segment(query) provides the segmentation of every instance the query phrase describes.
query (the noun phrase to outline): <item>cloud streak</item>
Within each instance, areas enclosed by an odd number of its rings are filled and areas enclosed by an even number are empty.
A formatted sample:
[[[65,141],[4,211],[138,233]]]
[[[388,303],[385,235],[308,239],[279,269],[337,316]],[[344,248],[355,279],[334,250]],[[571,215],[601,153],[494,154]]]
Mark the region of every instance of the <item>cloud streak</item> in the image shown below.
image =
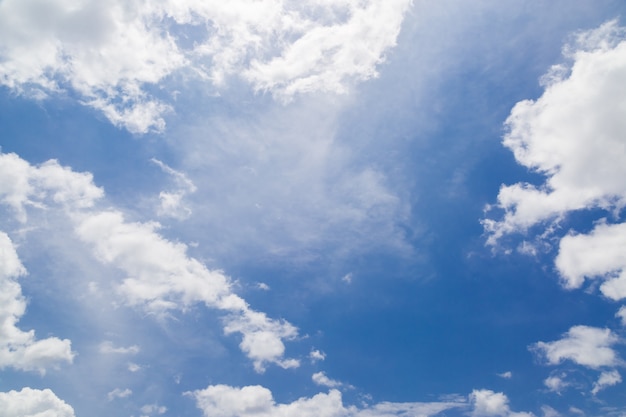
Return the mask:
[[[96,201],[103,197],[104,192],[93,184],[91,175],[75,172],[51,160],[38,167],[32,166],[14,154],[0,154],[0,182],[15,180],[25,187],[1,190],[0,198],[11,206],[24,223],[27,219],[26,206],[54,209],[53,203],[72,221],[75,235],[93,249],[94,256],[102,263],[123,271],[127,276],[117,287],[117,291],[128,305],[139,307],[150,313],[163,315],[172,310],[184,311],[194,304],[200,303],[227,313],[224,323],[225,334],[238,333],[242,335],[241,349],[252,360],[257,371],[262,373],[269,362],[285,368],[297,367],[300,363],[294,359],[283,359],[285,348],[283,341],[295,338],[298,333],[296,327],[285,321],[271,319],[263,313],[255,311],[240,297],[233,292],[230,279],[221,271],[208,269],[199,261],[187,255],[186,245],[168,240],[158,233],[159,223],[127,222],[122,212],[113,209],[101,210],[94,208]],[[20,272],[16,265],[10,273]]]

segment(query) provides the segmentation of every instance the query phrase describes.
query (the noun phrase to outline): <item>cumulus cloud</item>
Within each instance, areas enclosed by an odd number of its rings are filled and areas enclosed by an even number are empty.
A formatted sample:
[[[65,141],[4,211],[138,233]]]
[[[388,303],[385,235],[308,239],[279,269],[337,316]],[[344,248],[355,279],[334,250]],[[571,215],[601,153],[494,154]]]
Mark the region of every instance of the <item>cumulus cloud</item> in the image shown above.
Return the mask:
[[[626,326],[626,306],[622,306],[618,311],[616,314],[616,317],[619,317],[623,326]]]
[[[616,385],[622,382],[622,378],[618,371],[614,370],[602,372],[597,381],[594,385],[592,390],[592,394],[595,395],[600,391],[610,386]]]
[[[186,310],[191,304],[200,303],[227,312],[224,329],[226,334],[238,333],[242,335],[241,349],[252,359],[256,370],[262,372],[268,362],[287,368],[299,366],[298,360],[283,358],[285,347],[283,341],[297,337],[297,329],[288,322],[269,318],[263,313],[254,311],[242,298],[233,293],[230,278],[218,270],[210,270],[196,259],[188,256],[186,245],[168,240],[158,233],[159,223],[128,222],[122,213],[113,209],[101,210],[94,208],[95,201],[103,196],[103,191],[93,184],[91,175],[74,172],[52,160],[39,166],[32,166],[14,154],[0,154],[0,185],[13,181],[23,184],[24,188],[6,186],[0,189],[0,200],[12,207],[22,221],[26,221],[26,205],[41,207],[54,204],[74,223],[76,236],[93,249],[95,257],[103,263],[123,271],[128,276],[118,286],[118,292],[129,305],[141,307],[151,313],[164,314],[171,310]],[[29,359],[49,353],[69,355],[69,350],[60,351],[59,342],[69,349],[69,343],[47,339],[28,349]],[[103,349],[113,353],[115,348],[105,342]],[[15,314],[6,317],[14,321]]]
[[[574,326],[566,333],[562,339],[551,342],[538,342],[530,348],[545,357],[548,364],[555,365],[560,363],[564,360],[570,360],[577,364],[594,369],[609,366],[617,366],[621,361],[612,346],[620,341],[619,337],[613,333],[610,329],[604,329],[579,325],[581,326]]]
[[[163,114],[171,110],[169,97],[157,97],[148,91],[177,74],[220,87],[232,75],[247,81],[256,91],[268,91],[283,100],[288,100],[296,94],[314,91],[343,92],[351,83],[376,76],[376,66],[383,61],[385,52],[395,44],[409,0],[355,2],[351,0],[329,2],[309,0],[297,2],[236,0],[225,4],[195,0],[137,1],[128,2],[117,0],[104,3],[93,0],[74,2],[55,0],[42,5],[38,0],[5,0],[0,5],[0,83],[19,93],[40,99],[66,91],[77,94],[84,103],[102,112],[112,123],[137,133],[164,129]]]
[[[7,367],[28,371],[35,370],[45,374],[46,368],[54,367],[63,362],[71,363],[75,354],[71,350],[71,342],[67,339],[62,340],[55,337],[37,340],[34,330],[24,331],[15,326],[26,310],[26,302],[21,291],[21,287],[15,279],[26,272],[20,261],[10,238],[4,232],[0,232],[0,369]]]
[[[556,376],[558,375],[554,375],[549,377],[544,380],[544,385],[551,391],[559,394],[566,388],[571,385],[563,379],[565,375]]]
[[[261,386],[248,386],[240,388],[223,385],[212,385],[205,389],[186,393],[194,398],[198,407],[208,417],[322,417],[389,417],[409,415],[422,417],[433,416],[445,410],[463,406],[465,403],[449,402],[417,403],[382,403],[360,409],[354,406],[344,406],[340,392],[336,390],[331,390],[327,393],[320,393],[309,398],[301,398],[289,404],[276,404],[270,390]]]
[[[476,417],[498,416],[507,417],[530,417],[534,414],[525,412],[514,412],[510,410],[509,401],[508,397],[502,393],[497,393],[490,390],[483,389],[481,390],[474,390],[469,397],[470,401],[473,406],[472,415]]]
[[[320,350],[314,349],[310,351],[309,357],[311,361],[312,362],[322,361],[326,359],[326,354]]]
[[[557,268],[567,288],[579,288],[586,278],[598,278],[604,281],[600,287],[601,292],[608,298],[615,300],[626,298],[626,223],[618,224],[607,224],[603,222],[597,225],[589,234],[572,234],[562,238],[559,245],[559,252],[555,262]]]
[[[541,187],[520,183],[500,188],[497,206],[506,212],[502,221],[486,220],[485,225],[490,235],[489,242],[493,244],[505,234],[523,231],[540,222],[561,217],[569,211],[590,208],[618,209],[626,205],[626,151],[623,146],[623,133],[626,129],[626,121],[621,110],[626,102],[626,32],[612,21],[593,31],[579,35],[577,43],[570,47],[567,54],[573,61],[569,68],[551,72],[545,78],[545,92],[536,101],[528,100],[517,103],[506,122],[508,130],[503,142],[514,154],[519,164],[548,177]]]
[[[26,387],[19,391],[0,392],[0,414],[4,417],[40,417],[44,416],[65,417],[75,417],[73,408],[60,399],[49,389],[39,390]]]
[[[327,387],[332,388],[337,388],[342,386],[343,384],[341,382],[334,380],[330,378],[323,372],[317,372],[312,375],[312,380],[318,385]]]
[[[586,278],[599,278],[605,281],[599,288],[605,296],[615,300],[626,298],[626,223],[619,223],[620,214],[626,203],[626,149],[623,142],[626,123],[622,110],[626,104],[626,29],[617,25],[617,21],[611,21],[594,30],[580,33],[563,50],[568,63],[554,66],[542,79],[545,90],[537,100],[525,100],[516,104],[506,122],[507,131],[502,143],[514,153],[518,163],[547,178],[541,186],[523,183],[501,186],[496,207],[505,213],[501,220],[487,219],[483,221],[489,244],[494,245],[504,236],[513,233],[526,232],[533,226],[542,225],[547,227],[543,237],[554,232],[553,226],[573,211],[597,209],[608,211],[617,224],[612,224],[602,221],[588,234],[571,233],[561,239],[555,265],[566,288],[579,288]]]

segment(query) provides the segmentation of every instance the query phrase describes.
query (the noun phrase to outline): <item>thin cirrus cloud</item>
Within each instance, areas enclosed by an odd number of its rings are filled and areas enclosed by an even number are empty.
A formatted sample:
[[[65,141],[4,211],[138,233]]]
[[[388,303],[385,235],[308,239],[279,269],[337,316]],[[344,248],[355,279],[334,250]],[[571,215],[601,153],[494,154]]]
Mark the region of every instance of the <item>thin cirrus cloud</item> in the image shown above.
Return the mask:
[[[27,223],[27,208],[34,207],[43,210],[58,209],[70,219],[77,237],[91,248],[95,257],[102,263],[124,271],[129,276],[118,285],[118,291],[128,305],[140,307],[151,313],[162,315],[171,310],[183,310],[195,303],[203,303],[208,307],[225,311],[224,330],[226,334],[238,333],[242,335],[241,349],[253,361],[256,372],[263,372],[268,363],[274,363],[284,368],[291,368],[299,366],[298,360],[284,358],[285,347],[283,341],[294,339],[298,333],[297,328],[286,321],[271,319],[261,312],[254,311],[242,298],[233,293],[230,279],[220,271],[210,271],[199,261],[186,255],[186,245],[169,241],[157,233],[158,223],[126,222],[123,213],[112,209],[100,210],[94,208],[97,201],[103,197],[103,190],[93,184],[91,175],[75,172],[51,160],[37,167],[31,165],[14,154],[0,154],[0,182],[23,184],[22,188],[8,187],[0,190],[0,200],[10,207],[18,219]],[[114,347],[105,343],[104,348],[114,352]],[[9,273],[15,274],[20,271],[16,265]]]
[[[579,288],[586,278],[601,278],[605,281],[600,288],[604,295],[615,300],[626,297],[624,224],[620,222],[620,214],[626,203],[626,149],[623,145],[623,134],[626,124],[622,109],[626,103],[626,30],[614,21],[610,21],[595,30],[579,33],[563,51],[570,64],[555,65],[543,78],[545,90],[542,96],[535,101],[527,100],[517,103],[506,122],[508,129],[503,142],[514,154],[518,163],[546,177],[545,183],[539,186],[523,183],[501,186],[496,206],[504,212],[503,218],[483,220],[489,244],[496,245],[502,237],[515,233],[525,233],[534,226],[547,224],[548,235],[554,231],[553,226],[570,213],[582,210],[603,209],[614,222],[599,222],[588,235],[573,232],[560,240],[556,266],[566,288]]]
[[[231,76],[238,76],[250,84],[254,90],[270,92],[281,100],[288,101],[296,94],[311,92],[344,92],[351,83],[377,76],[376,65],[383,61],[385,51],[394,45],[405,13],[410,4],[409,0],[355,2],[349,0],[330,2],[309,1],[297,2],[239,0],[226,4],[193,0],[177,1],[116,1],[104,3],[95,1],[69,2],[57,0],[42,5],[38,0],[10,0],[0,3],[0,83],[19,93],[40,99],[59,93],[76,94],[83,103],[102,112],[112,123],[135,133],[145,133],[151,130],[162,131],[165,127],[164,114],[172,111],[172,97],[157,97],[148,91],[178,74],[218,88]]]

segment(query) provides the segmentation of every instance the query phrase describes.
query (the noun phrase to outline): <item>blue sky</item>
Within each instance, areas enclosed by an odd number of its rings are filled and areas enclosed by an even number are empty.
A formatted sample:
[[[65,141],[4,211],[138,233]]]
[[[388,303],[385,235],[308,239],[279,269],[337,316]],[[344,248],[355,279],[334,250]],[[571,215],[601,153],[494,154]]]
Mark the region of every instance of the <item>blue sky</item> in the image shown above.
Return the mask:
[[[213,417],[626,416],[622,382],[626,352],[626,117],[626,6],[620,0],[478,1],[239,0],[223,3],[198,0],[93,1],[89,0],[1,0],[0,17],[0,417],[51,416],[208,416]]]

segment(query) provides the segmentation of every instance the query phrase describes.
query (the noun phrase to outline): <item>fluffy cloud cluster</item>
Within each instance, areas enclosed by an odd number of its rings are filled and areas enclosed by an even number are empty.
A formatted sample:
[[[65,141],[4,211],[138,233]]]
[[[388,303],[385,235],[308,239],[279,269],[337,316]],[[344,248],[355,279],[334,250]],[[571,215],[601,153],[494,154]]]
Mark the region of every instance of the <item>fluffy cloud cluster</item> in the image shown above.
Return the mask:
[[[25,332],[19,329],[16,325],[20,318],[26,311],[26,302],[22,294],[20,285],[14,280],[25,272],[9,237],[4,233],[0,231],[0,369],[7,367],[28,371],[35,370],[44,373],[47,368],[57,365],[62,362],[72,362],[74,355],[71,350],[71,343],[68,339],[63,340],[53,337],[36,340],[34,330]]]
[[[486,417],[490,416],[509,417],[532,417],[533,413],[521,412],[515,412],[511,411],[508,398],[505,394],[483,389],[484,390],[474,390],[469,397],[473,406],[472,415],[476,417]]]
[[[298,360],[283,358],[285,347],[283,341],[297,337],[297,329],[288,322],[269,318],[263,313],[255,311],[241,298],[232,292],[230,279],[222,271],[210,271],[199,261],[188,256],[185,244],[173,242],[158,234],[158,223],[127,222],[121,212],[114,210],[99,210],[94,207],[96,202],[103,194],[102,190],[94,185],[90,175],[74,172],[52,160],[36,167],[31,165],[14,154],[0,154],[0,184],[6,184],[0,191],[0,200],[11,207],[22,222],[27,220],[27,207],[60,207],[74,225],[76,236],[93,249],[95,256],[103,263],[123,271],[127,277],[118,286],[118,292],[129,305],[138,306],[152,313],[163,314],[170,310],[186,310],[191,304],[202,303],[209,307],[227,312],[224,330],[226,334],[237,333],[242,335],[241,350],[252,359],[256,370],[262,373],[267,363],[274,363],[285,368],[298,367]],[[13,310],[7,310],[5,322],[12,324],[23,311],[23,301],[17,300]],[[19,296],[19,287],[12,292],[3,292],[13,301]],[[6,273],[16,274],[20,271],[19,263],[12,261],[13,269]],[[47,343],[69,343],[47,339]],[[43,354],[41,349],[33,349],[35,354]],[[11,260],[11,253],[7,248],[6,255]],[[113,345],[105,345],[110,351]],[[13,281],[6,281],[9,287]]]
[[[338,390],[331,390],[327,393],[320,393],[309,398],[301,398],[289,404],[276,404],[270,390],[261,386],[248,386],[240,388],[223,385],[212,385],[205,389],[187,393],[195,399],[197,405],[207,417],[336,417],[395,417],[408,415],[423,417],[434,416],[446,410],[466,406],[464,402],[401,403],[380,403],[373,406],[360,409],[354,406],[344,406],[341,394]]]
[[[0,415],[3,417],[75,417],[73,408],[61,400],[49,389],[39,390],[28,388],[24,388],[20,391],[0,392]]]
[[[37,98],[64,91],[78,95],[82,102],[103,112],[112,123],[137,133],[164,129],[163,113],[171,110],[167,97],[158,98],[147,91],[177,75],[206,81],[220,87],[230,75],[236,75],[247,81],[256,91],[267,91],[287,101],[295,94],[316,91],[344,91],[352,82],[376,76],[376,67],[384,58],[385,51],[394,45],[410,0],[326,1],[237,0],[226,3],[197,0],[144,0],[99,2],[95,0],[55,0],[42,3],[38,0],[7,0],[0,3],[0,83],[18,92]]]
[[[623,365],[623,361],[612,346],[622,342],[620,338],[610,330],[586,326],[574,326],[559,340],[551,342],[539,342],[530,347],[545,358],[548,364],[557,365],[565,360],[569,360],[579,365],[596,370],[609,368]],[[614,369],[609,369],[601,372],[591,391],[593,395],[608,387],[621,383],[622,379],[620,373]],[[544,383],[549,390],[559,393],[571,385],[566,379],[566,373],[547,377]]]
[[[617,354],[612,346],[620,341],[619,337],[614,334],[611,330],[597,328],[586,326],[573,326],[562,339],[552,342],[538,342],[534,348],[545,357],[548,363],[554,365],[561,363],[564,360],[570,360],[580,365],[596,369],[601,367],[614,366],[618,365],[620,361]]]
[[[544,78],[545,92],[536,101],[528,100],[517,103],[506,122],[508,131],[504,138],[504,145],[512,151],[520,164],[546,177],[545,183],[539,186],[521,183],[501,187],[498,197],[497,207],[505,212],[502,220],[485,219],[484,226],[489,235],[488,242],[493,245],[504,235],[526,231],[536,225],[553,224],[574,210],[601,209],[611,212],[614,219],[619,219],[626,202],[626,122],[624,115],[626,102],[626,30],[612,20],[595,30],[579,34],[573,44],[565,48],[565,54],[572,64],[555,66]],[[626,245],[624,224],[599,223],[588,235],[570,235],[562,239],[556,265],[566,286],[570,288],[580,287],[586,278],[599,277],[606,280],[601,289],[604,295],[616,300],[626,297]]]

